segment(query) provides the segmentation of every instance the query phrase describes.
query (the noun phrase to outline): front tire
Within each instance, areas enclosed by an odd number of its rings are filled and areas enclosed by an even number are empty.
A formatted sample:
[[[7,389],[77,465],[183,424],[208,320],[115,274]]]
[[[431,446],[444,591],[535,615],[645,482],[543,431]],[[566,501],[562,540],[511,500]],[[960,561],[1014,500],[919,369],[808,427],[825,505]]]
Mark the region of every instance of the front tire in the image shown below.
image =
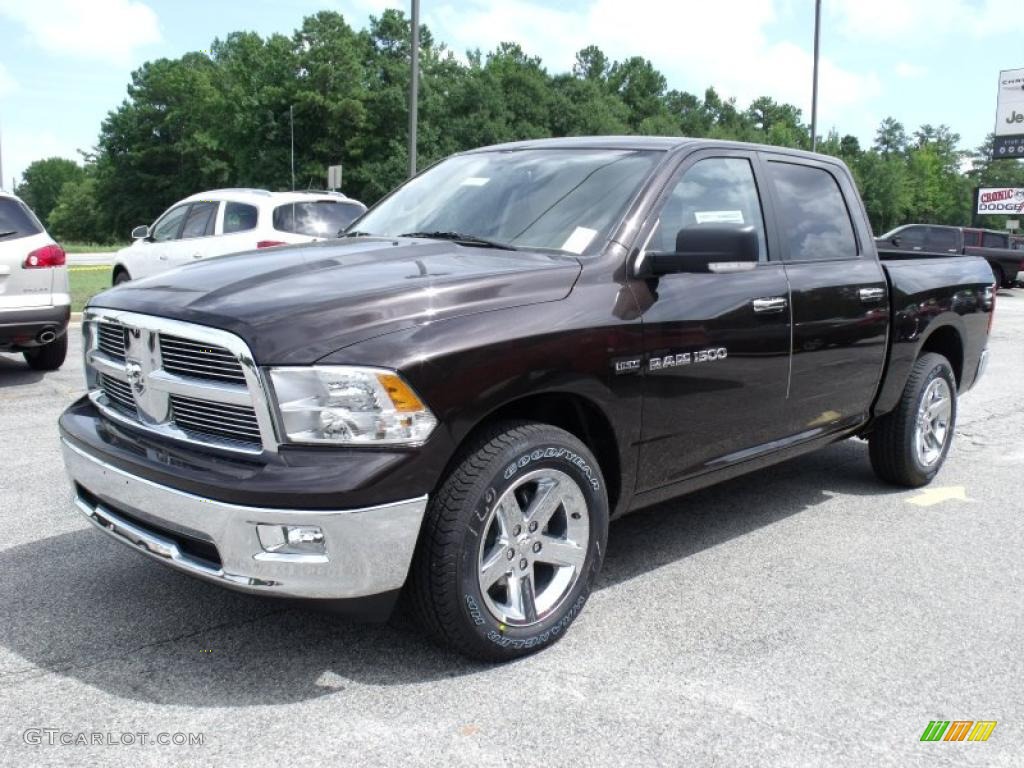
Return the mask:
[[[26,362],[34,371],[53,371],[59,369],[63,364],[66,358],[68,341],[66,332],[57,339],[43,346],[24,350],[23,354]]]
[[[582,609],[601,567],[607,538],[608,498],[598,463],[587,447],[570,433],[549,425],[525,422],[507,422],[495,425],[467,447],[430,502],[411,572],[408,596],[417,619],[435,640],[473,658],[501,662],[532,653],[557,642]]]
[[[113,285],[115,286],[120,285],[124,283],[129,282],[131,278],[128,272],[124,269],[120,269],[114,274]]]
[[[957,388],[954,374],[948,360],[941,355],[930,353],[921,356],[914,365],[899,403],[894,411],[881,418],[869,438],[870,458],[876,475],[887,482],[908,487],[921,487],[931,482],[940,470],[948,454],[955,427],[957,408]]]

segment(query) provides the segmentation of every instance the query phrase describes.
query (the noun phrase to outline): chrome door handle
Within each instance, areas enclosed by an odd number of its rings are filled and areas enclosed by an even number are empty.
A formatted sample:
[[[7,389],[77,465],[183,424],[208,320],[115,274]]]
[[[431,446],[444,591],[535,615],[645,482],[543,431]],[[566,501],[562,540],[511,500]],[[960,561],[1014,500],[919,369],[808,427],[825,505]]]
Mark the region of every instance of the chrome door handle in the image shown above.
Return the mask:
[[[780,297],[773,297],[771,298],[761,298],[753,300],[752,304],[754,312],[763,314],[772,313],[778,313],[783,312],[786,308],[788,303],[786,298]]]
[[[885,289],[881,288],[862,288],[858,291],[861,302],[870,303],[880,301],[885,295]]]

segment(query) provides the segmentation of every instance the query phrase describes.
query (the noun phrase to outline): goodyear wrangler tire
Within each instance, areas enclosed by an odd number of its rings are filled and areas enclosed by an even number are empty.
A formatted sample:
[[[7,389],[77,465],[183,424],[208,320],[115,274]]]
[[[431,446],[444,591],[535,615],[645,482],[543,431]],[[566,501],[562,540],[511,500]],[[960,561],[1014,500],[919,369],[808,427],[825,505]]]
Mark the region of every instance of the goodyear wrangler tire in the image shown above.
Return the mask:
[[[894,410],[880,419],[869,437],[870,462],[877,476],[890,483],[907,487],[918,487],[926,485],[934,479],[946,459],[954,434],[957,411],[957,386],[953,371],[946,357],[933,353],[926,353],[919,358],[912,369],[900,401]]]
[[[604,481],[596,459],[584,444],[569,433],[549,425],[524,422],[504,422],[487,431],[467,447],[430,502],[410,574],[410,601],[417,620],[439,642],[477,659],[500,662],[535,652],[558,641],[582,609],[601,567],[607,538],[608,502]]]

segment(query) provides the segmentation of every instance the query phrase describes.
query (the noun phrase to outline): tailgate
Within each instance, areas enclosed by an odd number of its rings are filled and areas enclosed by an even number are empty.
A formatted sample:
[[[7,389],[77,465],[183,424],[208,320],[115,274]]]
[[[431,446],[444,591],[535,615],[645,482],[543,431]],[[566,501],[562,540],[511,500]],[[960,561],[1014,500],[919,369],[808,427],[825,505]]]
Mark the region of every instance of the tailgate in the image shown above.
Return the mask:
[[[0,239],[0,310],[7,309],[49,306],[53,304],[54,281],[59,270],[66,285],[66,267],[27,269],[23,267],[24,261],[31,251],[52,243],[48,235],[41,233],[35,235]]]

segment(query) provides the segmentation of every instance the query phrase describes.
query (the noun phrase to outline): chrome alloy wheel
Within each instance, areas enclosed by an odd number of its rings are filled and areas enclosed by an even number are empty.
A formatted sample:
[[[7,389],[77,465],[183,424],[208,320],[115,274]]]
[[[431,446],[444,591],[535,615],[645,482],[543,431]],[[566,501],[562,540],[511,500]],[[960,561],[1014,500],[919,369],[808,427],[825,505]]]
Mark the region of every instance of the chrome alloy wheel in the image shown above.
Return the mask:
[[[930,467],[940,459],[949,436],[952,410],[952,392],[946,380],[942,378],[936,378],[928,386],[923,394],[918,411],[915,434],[915,448],[918,461],[925,467]]]
[[[542,620],[556,610],[573,589],[583,570],[589,546],[590,526],[589,512],[582,490],[569,475],[554,469],[540,469],[522,476],[499,498],[484,526],[478,559],[479,587],[488,609],[497,620],[511,626],[527,626]]]

